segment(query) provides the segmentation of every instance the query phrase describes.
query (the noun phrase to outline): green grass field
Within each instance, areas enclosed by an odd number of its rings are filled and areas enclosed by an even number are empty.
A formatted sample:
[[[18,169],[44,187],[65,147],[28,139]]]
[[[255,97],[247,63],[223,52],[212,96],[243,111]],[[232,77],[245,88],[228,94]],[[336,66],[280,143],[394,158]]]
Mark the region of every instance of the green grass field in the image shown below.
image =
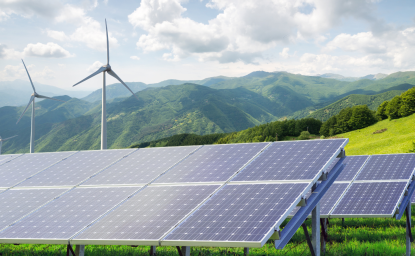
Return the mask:
[[[412,142],[415,142],[415,114],[407,117],[389,121],[390,120],[384,120],[379,122],[372,126],[359,130],[337,135],[337,137],[349,138],[349,144],[345,147],[346,155],[360,155],[383,154],[402,153],[406,153],[413,148]],[[384,129],[388,129],[381,133],[372,134],[375,132]]]

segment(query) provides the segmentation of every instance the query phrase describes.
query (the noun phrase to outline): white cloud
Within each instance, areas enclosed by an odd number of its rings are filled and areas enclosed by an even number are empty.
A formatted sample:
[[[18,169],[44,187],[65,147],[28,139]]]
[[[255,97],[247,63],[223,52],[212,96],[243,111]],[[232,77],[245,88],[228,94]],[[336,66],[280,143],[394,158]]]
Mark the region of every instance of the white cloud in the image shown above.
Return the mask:
[[[51,58],[63,58],[72,57],[75,55],[72,55],[66,50],[60,46],[54,43],[50,42],[46,44],[39,43],[35,44],[28,44],[24,50],[23,49],[23,54],[26,56],[42,57]]]
[[[134,60],[139,60],[141,59],[137,56],[131,56],[130,58]]]
[[[49,30],[49,28],[46,32],[48,36],[56,40],[61,41],[68,41],[69,39],[69,38],[63,31],[59,31]]]
[[[99,61],[95,61],[90,67],[88,67],[87,71],[90,72],[94,72],[98,70],[98,69],[104,65],[104,64]]]
[[[181,5],[184,0],[142,0],[139,7],[129,16],[129,22],[133,25],[143,29],[148,32],[141,36],[136,45],[145,52],[164,50],[170,50],[170,54],[163,54],[165,60],[178,60],[191,56],[195,56],[202,60],[210,60],[227,61],[231,62],[243,60],[252,61],[260,56],[262,52],[271,48],[282,42],[290,42],[300,39],[304,40],[313,39],[317,42],[323,42],[326,38],[320,34],[341,23],[342,19],[346,17],[352,17],[365,20],[373,24],[375,20],[371,14],[374,7],[372,0],[302,0],[288,1],[266,0],[248,0],[244,1],[236,0],[211,0],[206,7],[218,9],[221,13],[207,24],[199,23],[181,15],[187,10]]]
[[[51,0],[38,0],[34,1],[30,0],[4,0],[0,2],[0,21],[8,19],[12,14],[19,15],[26,18],[29,18],[35,15],[48,18],[52,18],[59,12],[62,7],[61,1]]]
[[[7,48],[7,46],[2,44],[0,44],[0,59],[11,59],[20,58],[24,55],[23,54],[13,49]]]
[[[8,81],[18,79],[27,79],[27,75],[25,70],[23,64],[22,64],[14,66],[12,65],[6,65],[4,69],[0,72],[0,80],[3,81]],[[29,69],[30,76],[34,79],[38,78],[39,79],[51,79],[55,77],[54,73],[53,69],[52,71],[48,66],[46,66],[41,70],[36,71],[34,64],[29,64],[31,65],[27,65],[28,71]]]
[[[282,58],[286,59],[290,57],[290,56],[288,52],[289,52],[289,48],[283,48],[283,49],[279,54]]]
[[[85,43],[87,47],[97,50],[104,51],[106,50],[106,41],[105,26],[101,26],[101,24],[104,25],[104,21],[100,23],[90,17],[86,15],[84,9],[67,4],[63,9],[59,16],[56,17],[56,21],[69,23],[78,25],[78,27],[75,32],[70,35],[70,39],[74,41]],[[109,42],[111,47],[118,47],[118,42],[116,38],[112,36],[111,32],[109,30]]]

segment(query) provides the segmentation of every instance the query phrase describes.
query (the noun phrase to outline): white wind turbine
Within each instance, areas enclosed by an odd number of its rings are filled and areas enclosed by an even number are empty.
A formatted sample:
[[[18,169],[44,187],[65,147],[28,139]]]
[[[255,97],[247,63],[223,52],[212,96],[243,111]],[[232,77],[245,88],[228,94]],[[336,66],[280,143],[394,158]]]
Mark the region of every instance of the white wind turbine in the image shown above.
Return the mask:
[[[112,76],[124,85],[134,96],[138,101],[138,98],[133,92],[117,75],[112,69],[110,65],[109,64],[109,45],[108,34],[107,23],[105,19],[106,32],[107,46],[107,64],[98,69],[98,70],[89,76],[72,86],[75,86],[97,75],[102,72],[103,74],[102,98],[102,109],[101,132],[101,150],[106,149],[107,149],[107,134],[106,123],[107,125],[106,118],[106,78],[105,74],[106,72],[110,75]]]
[[[31,104],[32,104],[31,129],[30,148],[30,153],[34,153],[34,148],[35,128],[35,98],[42,98],[47,99],[64,102],[66,102],[58,99],[47,97],[48,96],[39,95],[36,91],[28,71],[23,60],[22,61],[29,78],[31,85],[33,89],[33,93],[31,97],[27,106],[20,117],[16,123],[17,125]]]
[[[13,138],[19,135],[16,135],[11,137],[3,139],[2,138],[0,135],[0,154],[1,156],[2,144],[3,142]]]

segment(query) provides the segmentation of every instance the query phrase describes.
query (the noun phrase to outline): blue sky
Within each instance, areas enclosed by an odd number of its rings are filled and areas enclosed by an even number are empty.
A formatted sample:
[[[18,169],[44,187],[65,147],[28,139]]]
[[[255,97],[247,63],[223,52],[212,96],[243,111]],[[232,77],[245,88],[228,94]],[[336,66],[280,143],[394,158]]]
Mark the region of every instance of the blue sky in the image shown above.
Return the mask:
[[[106,17],[110,34],[110,63],[113,69],[124,81],[152,83],[168,79],[193,80],[216,76],[241,76],[257,70],[272,71],[285,71],[307,75],[315,75],[325,73],[335,73],[347,76],[362,76],[370,74],[415,70],[415,2],[407,0],[390,1],[364,0],[170,0],[117,1],[111,0],[80,0],[76,1],[62,0],[0,0],[0,82],[27,78],[20,60],[24,59],[34,81],[67,89],[106,62],[104,24]],[[100,88],[102,77],[98,76],[81,85],[76,89],[89,90]],[[115,83],[114,78],[108,78],[108,83]]]

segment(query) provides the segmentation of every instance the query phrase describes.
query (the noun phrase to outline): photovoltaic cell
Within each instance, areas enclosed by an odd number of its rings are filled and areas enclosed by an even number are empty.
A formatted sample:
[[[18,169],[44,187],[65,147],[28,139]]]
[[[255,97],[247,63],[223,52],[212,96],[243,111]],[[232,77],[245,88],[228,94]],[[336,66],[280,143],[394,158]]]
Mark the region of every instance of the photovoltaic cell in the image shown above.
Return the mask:
[[[21,154],[10,154],[8,155],[0,155],[0,165],[1,165],[19,156],[21,156]]]
[[[346,189],[348,187],[349,183],[333,183],[321,199],[320,202],[320,214],[324,216],[328,216],[330,212]],[[296,214],[301,207],[296,207],[295,210],[289,215],[293,216]],[[307,199],[311,194],[311,191],[309,191],[306,196]]]
[[[369,156],[346,156],[343,161],[344,168],[340,174],[337,178],[336,181],[352,181],[355,176],[365,163]],[[329,168],[331,170],[334,166],[336,164],[331,164]],[[335,163],[340,159],[339,157]]]
[[[26,154],[2,165],[0,165],[0,187],[10,187],[26,179],[52,165],[75,153],[73,152],[57,152],[55,153],[42,153]]]
[[[153,183],[166,183],[189,182],[214,182],[225,181],[228,179],[264,148],[270,143],[250,143],[248,144],[233,144],[207,145],[198,150],[159,178]]]
[[[262,153],[231,181],[253,181],[276,180],[312,180],[332,158],[337,156],[333,155],[346,144],[347,139],[337,139],[335,140],[314,140],[306,141],[284,142],[275,142]]]
[[[112,188],[76,188],[68,192],[54,200],[0,233],[0,241],[3,239],[68,239],[97,218],[109,210],[138,189],[137,187],[116,187]]]
[[[296,199],[301,196],[308,184],[304,183],[293,184],[287,183],[281,184],[257,184],[227,185],[218,192],[202,206],[168,235],[163,241],[254,241],[262,241],[267,234],[274,228],[277,223],[282,222],[281,218],[295,202]]]
[[[411,178],[415,169],[415,154],[395,154],[391,155],[375,155],[371,156],[367,163],[357,177],[356,180],[392,180],[403,179],[407,180]]]
[[[3,193],[2,194],[0,190],[0,230],[15,222],[32,211],[46,203],[54,198],[68,190],[66,189],[34,189],[28,190],[22,189],[18,190],[12,189]]]
[[[335,217],[335,215],[342,216],[352,215],[355,216],[361,215],[368,216],[372,215],[377,216],[385,215],[388,216],[392,216],[395,212],[397,204],[402,194],[406,188],[407,184],[406,182],[374,182],[372,183],[353,183],[349,188],[332,213],[331,216]]]
[[[176,224],[219,187],[219,185],[201,185],[199,186],[173,186],[147,187],[129,199],[110,213],[95,223],[87,229],[75,237],[74,240],[159,240],[165,233],[176,225]]]
[[[133,151],[134,149],[130,150],[110,150],[88,151],[82,151],[77,153],[55,165],[43,171],[18,185],[18,187],[43,186],[72,186],[77,184],[103,169],[114,163]]]
[[[148,148],[140,149],[128,156],[118,162],[85,182],[81,185],[119,184],[139,184],[148,183],[177,163],[182,159],[187,156],[201,146],[187,146],[185,147],[170,147]]]

